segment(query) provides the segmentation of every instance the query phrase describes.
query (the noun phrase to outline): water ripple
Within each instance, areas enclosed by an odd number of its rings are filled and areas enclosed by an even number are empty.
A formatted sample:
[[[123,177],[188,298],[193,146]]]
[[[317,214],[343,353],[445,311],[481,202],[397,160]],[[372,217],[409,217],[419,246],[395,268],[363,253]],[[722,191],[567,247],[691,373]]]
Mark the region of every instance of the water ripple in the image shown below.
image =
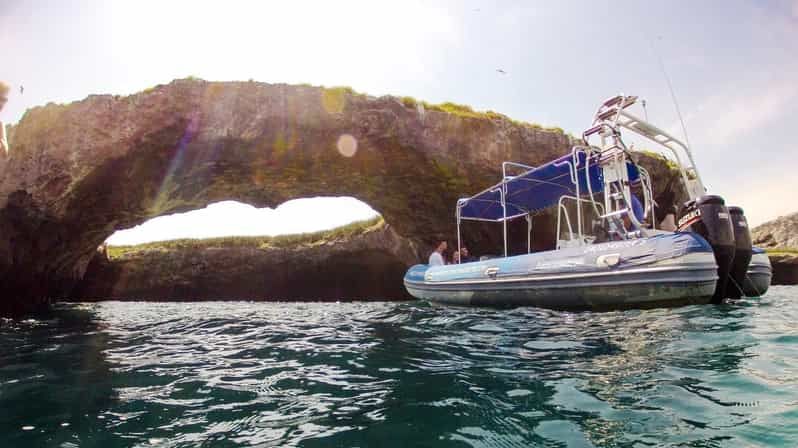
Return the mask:
[[[798,302],[798,287],[774,287],[767,297],[723,305],[602,313],[572,313],[526,308],[498,310],[432,306],[424,303],[117,303],[65,305],[43,318],[0,322],[0,446],[160,446],[165,447],[224,446],[547,446],[795,446],[798,442]]]

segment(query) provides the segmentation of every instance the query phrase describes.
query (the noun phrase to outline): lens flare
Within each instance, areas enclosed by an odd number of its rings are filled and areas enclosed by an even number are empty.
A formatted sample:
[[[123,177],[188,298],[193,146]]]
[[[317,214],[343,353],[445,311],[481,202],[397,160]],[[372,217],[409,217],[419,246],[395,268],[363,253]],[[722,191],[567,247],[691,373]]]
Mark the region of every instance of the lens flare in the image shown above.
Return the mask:
[[[338,152],[345,157],[352,157],[356,154],[358,145],[356,138],[349,134],[343,134],[338,138],[337,145]]]

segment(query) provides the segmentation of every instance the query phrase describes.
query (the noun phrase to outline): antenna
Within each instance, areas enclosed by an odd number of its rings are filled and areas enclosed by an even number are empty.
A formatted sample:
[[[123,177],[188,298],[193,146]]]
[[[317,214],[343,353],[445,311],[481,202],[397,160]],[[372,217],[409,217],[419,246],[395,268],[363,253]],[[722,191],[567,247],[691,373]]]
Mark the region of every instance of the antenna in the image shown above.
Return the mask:
[[[682,115],[680,109],[670,78],[667,72],[663,61],[653,41],[649,36],[649,41],[653,52],[657,59],[668,86],[672,100],[679,118],[680,122],[687,146],[691,148],[691,146]],[[660,35],[657,39],[661,39]]]

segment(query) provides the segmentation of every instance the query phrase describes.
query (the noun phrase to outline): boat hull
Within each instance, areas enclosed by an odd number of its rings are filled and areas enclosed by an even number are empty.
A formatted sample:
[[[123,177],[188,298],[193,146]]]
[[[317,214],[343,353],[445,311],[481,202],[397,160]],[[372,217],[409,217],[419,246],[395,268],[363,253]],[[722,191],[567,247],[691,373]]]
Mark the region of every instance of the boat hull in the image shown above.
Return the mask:
[[[751,260],[747,272],[745,281],[743,285],[743,292],[746,297],[759,297],[765,294],[769,288],[772,278],[772,267],[769,258],[763,249],[754,248]]]
[[[699,236],[692,234],[670,234],[636,240],[608,243],[457,265],[431,267],[420,265],[412,267],[404,277],[407,291],[416,298],[448,304],[480,306],[532,306],[556,309],[594,309],[643,308],[709,302],[714,292],[717,279],[717,267],[711,247]]]

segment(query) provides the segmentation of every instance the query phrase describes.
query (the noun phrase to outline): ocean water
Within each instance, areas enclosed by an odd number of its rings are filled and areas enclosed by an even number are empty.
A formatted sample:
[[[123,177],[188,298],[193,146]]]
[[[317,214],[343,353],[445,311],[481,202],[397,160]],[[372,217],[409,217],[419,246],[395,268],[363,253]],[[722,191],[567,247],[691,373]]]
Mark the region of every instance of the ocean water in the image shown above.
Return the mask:
[[[49,316],[0,322],[0,447],[234,447],[239,446],[364,447],[501,447],[798,446],[798,287],[774,287],[763,299],[746,299],[731,304],[602,313],[570,313],[527,308],[500,310],[434,306],[421,302],[389,303],[104,303],[59,305]]]

